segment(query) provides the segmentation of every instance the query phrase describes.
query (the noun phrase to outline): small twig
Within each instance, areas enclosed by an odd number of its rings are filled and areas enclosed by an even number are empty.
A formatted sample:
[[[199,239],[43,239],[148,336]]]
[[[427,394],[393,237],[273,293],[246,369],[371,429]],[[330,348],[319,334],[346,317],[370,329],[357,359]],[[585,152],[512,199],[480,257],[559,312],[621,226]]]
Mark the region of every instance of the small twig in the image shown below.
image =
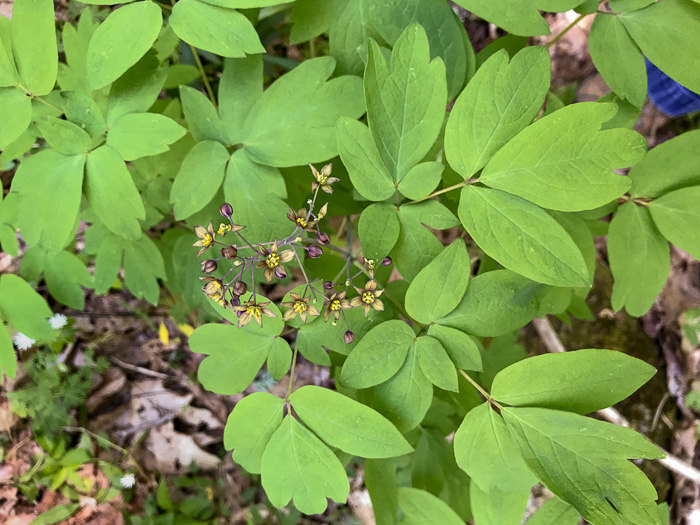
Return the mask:
[[[546,45],[547,49],[551,47],[556,43],[572,29],[587,15],[585,14],[581,14],[564,29],[555,37],[548,43]]]
[[[695,482],[700,484],[700,470],[690,464],[671,454],[647,437],[649,441],[660,449],[667,457],[655,460],[671,471]],[[562,352],[566,351],[558,336],[554,330],[550,322],[545,318],[533,320],[533,324],[547,350],[553,353]],[[609,407],[595,412],[607,421],[611,423],[626,427],[630,427],[630,423],[622,414],[612,407]]]
[[[110,356],[109,360],[121,367],[141,374],[143,375],[161,379],[167,379],[172,377],[166,374],[150,370],[134,365],[125,362],[114,356]]]

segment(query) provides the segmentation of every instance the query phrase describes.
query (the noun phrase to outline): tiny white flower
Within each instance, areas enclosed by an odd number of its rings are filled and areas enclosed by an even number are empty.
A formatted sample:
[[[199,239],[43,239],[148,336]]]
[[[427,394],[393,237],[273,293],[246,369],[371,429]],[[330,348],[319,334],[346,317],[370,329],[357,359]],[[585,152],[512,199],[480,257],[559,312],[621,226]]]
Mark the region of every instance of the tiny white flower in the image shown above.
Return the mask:
[[[48,322],[53,329],[58,330],[64,327],[67,323],[67,319],[65,315],[58,313],[48,319]]]
[[[135,475],[132,473],[131,473],[124,475],[120,480],[120,484],[125,488],[132,488],[135,484]]]
[[[18,331],[12,338],[15,347],[21,350],[26,350],[30,348],[36,341],[33,339]]]

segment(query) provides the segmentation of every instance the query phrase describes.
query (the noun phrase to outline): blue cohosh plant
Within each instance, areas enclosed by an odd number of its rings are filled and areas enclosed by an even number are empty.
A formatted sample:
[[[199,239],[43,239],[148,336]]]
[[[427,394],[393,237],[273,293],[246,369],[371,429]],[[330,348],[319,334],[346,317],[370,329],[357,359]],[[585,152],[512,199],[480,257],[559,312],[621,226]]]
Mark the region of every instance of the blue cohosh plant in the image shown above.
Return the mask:
[[[514,341],[519,328],[545,314],[591,318],[586,299],[597,271],[594,237],[607,237],[607,261],[613,277],[612,308],[640,316],[650,308],[668,276],[671,243],[699,258],[700,131],[692,130],[651,149],[632,128],[646,99],[645,57],[687,88],[700,92],[700,6],[695,0],[460,0],[456,3],[510,33],[475,55],[463,25],[447,0],[299,0],[278,6],[274,0],[135,0],[116,7],[86,8],[78,20],[56,25],[52,0],[15,0],[12,19],[0,18],[0,164],[16,164],[9,192],[0,203],[0,242],[4,251],[18,255],[17,231],[25,243],[20,273],[0,276],[0,366],[13,377],[17,364],[11,337],[19,332],[40,346],[57,336],[46,320],[53,314],[35,285],[43,281],[53,299],[76,310],[85,307],[85,287],[100,295],[122,286],[145,302],[166,304],[179,323],[191,312],[201,324],[189,338],[190,349],[204,355],[197,378],[208,389],[224,396],[244,393],[264,366],[273,378],[289,382],[284,397],[257,391],[238,402],[227,423],[223,442],[237,463],[260,479],[271,504],[316,514],[349,495],[346,465],[361,462],[378,523],[520,524],[532,485],[540,481],[558,496],[538,511],[539,520],[573,525],[581,515],[595,525],[662,524],[653,485],[629,459],[660,457],[660,450],[636,432],[585,416],[628,397],[655,373],[651,366],[617,351],[593,349],[527,358]],[[593,18],[589,41],[591,58],[613,92],[596,102],[568,103],[550,90],[550,55],[544,46],[527,46],[527,37],[550,33],[541,11],[570,11]],[[330,380],[325,387],[297,384],[298,356],[328,369]],[[276,43],[288,38],[306,60],[275,56]],[[309,180],[307,164],[326,165]],[[278,302],[278,287],[296,285]]]

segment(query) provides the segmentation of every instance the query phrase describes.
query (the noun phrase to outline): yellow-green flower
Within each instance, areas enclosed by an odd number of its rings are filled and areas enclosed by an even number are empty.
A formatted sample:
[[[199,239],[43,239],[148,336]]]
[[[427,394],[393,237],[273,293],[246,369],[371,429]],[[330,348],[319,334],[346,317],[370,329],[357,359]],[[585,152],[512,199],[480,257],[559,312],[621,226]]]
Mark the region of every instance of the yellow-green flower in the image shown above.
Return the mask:
[[[195,233],[200,240],[194,243],[192,246],[201,248],[196,255],[199,256],[205,252],[210,246],[212,246],[215,240],[215,233],[213,227],[213,223],[211,220],[208,228],[203,228],[205,227],[199,225],[195,227]]]
[[[305,325],[308,316],[319,316],[320,313],[316,307],[310,304],[310,297],[306,297],[302,298],[299,294],[292,292],[290,295],[291,301],[282,302],[281,305],[289,308],[285,313],[283,318],[285,322],[294,318],[298,315]]]
[[[273,318],[278,317],[273,311],[265,307],[271,303],[269,302],[256,303],[255,299],[251,299],[244,304],[237,306],[232,306],[232,309],[237,312],[241,312],[238,323],[238,327],[241,328],[249,324],[251,320],[255,319],[261,328],[262,326],[262,315]]]
[[[231,231],[231,225],[227,225],[223,223],[220,223],[217,233],[223,237],[226,233]]]
[[[315,231],[315,227],[318,221],[313,220],[309,217],[307,221],[307,211],[304,207],[300,209],[295,212],[291,207],[289,208],[290,212],[286,215],[288,219],[306,231],[311,232]]]
[[[371,278],[374,278],[375,262],[374,260],[371,260],[364,258],[364,265],[367,270],[367,271]]]
[[[316,180],[312,184],[312,190],[316,191],[319,186],[321,190],[329,194],[333,192],[331,185],[332,184],[339,181],[340,179],[334,177],[330,177],[332,170],[332,164],[330,163],[322,168],[320,172],[312,165],[310,163],[309,165]]]
[[[291,261],[294,257],[294,252],[291,250],[287,250],[279,252],[278,244],[276,240],[269,251],[266,247],[262,247],[260,250],[263,260],[259,261],[256,267],[259,268],[264,268],[264,276],[267,281],[270,282],[276,274],[281,278],[286,277],[286,271],[281,264]]]
[[[372,308],[378,311],[382,311],[384,308],[383,302],[377,298],[383,293],[383,290],[377,290],[377,283],[373,280],[369,280],[364,289],[355,288],[360,295],[358,297],[354,297],[350,302],[350,307],[363,307],[366,316]]]
[[[345,299],[346,291],[341,292],[332,294],[330,297],[324,297],[324,301],[326,304],[326,309],[324,312],[324,321],[327,322],[330,316],[333,315],[336,321],[338,320],[342,309],[351,308],[349,300]]]

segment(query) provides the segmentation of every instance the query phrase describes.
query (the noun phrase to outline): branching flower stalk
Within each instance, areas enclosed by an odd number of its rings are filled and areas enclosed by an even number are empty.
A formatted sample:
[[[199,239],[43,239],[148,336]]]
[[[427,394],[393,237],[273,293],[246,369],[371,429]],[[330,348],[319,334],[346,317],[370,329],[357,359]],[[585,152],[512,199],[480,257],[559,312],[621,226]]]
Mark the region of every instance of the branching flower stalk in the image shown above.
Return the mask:
[[[233,222],[234,209],[228,202],[220,206],[220,213],[229,223],[221,223],[216,230],[212,220],[207,227],[197,225],[194,230],[199,240],[192,245],[199,248],[198,257],[211,249],[218,249],[219,256],[201,261],[203,293],[222,307],[230,309],[237,314],[239,329],[254,320],[261,328],[265,317],[278,317],[269,307],[270,301],[258,301],[256,278],[256,271],[261,270],[267,283],[286,278],[288,274],[284,264],[296,259],[305,285],[303,292],[290,294],[291,300],[278,304],[286,309],[284,316],[285,323],[297,317],[305,324],[310,318],[321,316],[321,312],[316,306],[318,290],[312,285],[320,280],[310,280],[304,265],[303,253],[310,258],[322,257],[325,248],[338,252],[345,260],[344,268],[334,280],[345,274],[346,278],[343,282],[324,281],[322,298],[323,318],[325,322],[331,321],[334,327],[341,317],[345,326],[344,341],[351,345],[355,337],[346,318],[344,310],[361,306],[367,316],[371,310],[383,311],[385,305],[379,298],[383,291],[374,279],[375,261],[357,257],[352,254],[352,235],[348,235],[346,249],[332,245],[330,236],[320,230],[320,223],[328,214],[328,202],[316,210],[319,192],[333,193],[332,187],[339,179],[331,176],[332,164],[327,164],[320,171],[310,164],[314,181],[311,185],[312,197],[307,200],[308,210],[303,207],[295,211],[290,206],[287,218],[295,225],[290,234],[283,238],[253,244],[240,232],[246,227]],[[225,260],[231,265],[220,279],[212,275]],[[250,271],[251,290],[243,280],[246,271]],[[360,283],[353,282],[365,273],[370,279]],[[350,299],[345,296],[352,287],[358,295]],[[230,233],[236,237],[236,242],[229,243],[224,240]],[[356,264],[360,270],[351,276],[351,264]],[[388,256],[380,264],[387,266],[393,263]],[[243,304],[241,299],[249,290],[251,295]],[[315,235],[315,239],[302,236],[306,234]]]

